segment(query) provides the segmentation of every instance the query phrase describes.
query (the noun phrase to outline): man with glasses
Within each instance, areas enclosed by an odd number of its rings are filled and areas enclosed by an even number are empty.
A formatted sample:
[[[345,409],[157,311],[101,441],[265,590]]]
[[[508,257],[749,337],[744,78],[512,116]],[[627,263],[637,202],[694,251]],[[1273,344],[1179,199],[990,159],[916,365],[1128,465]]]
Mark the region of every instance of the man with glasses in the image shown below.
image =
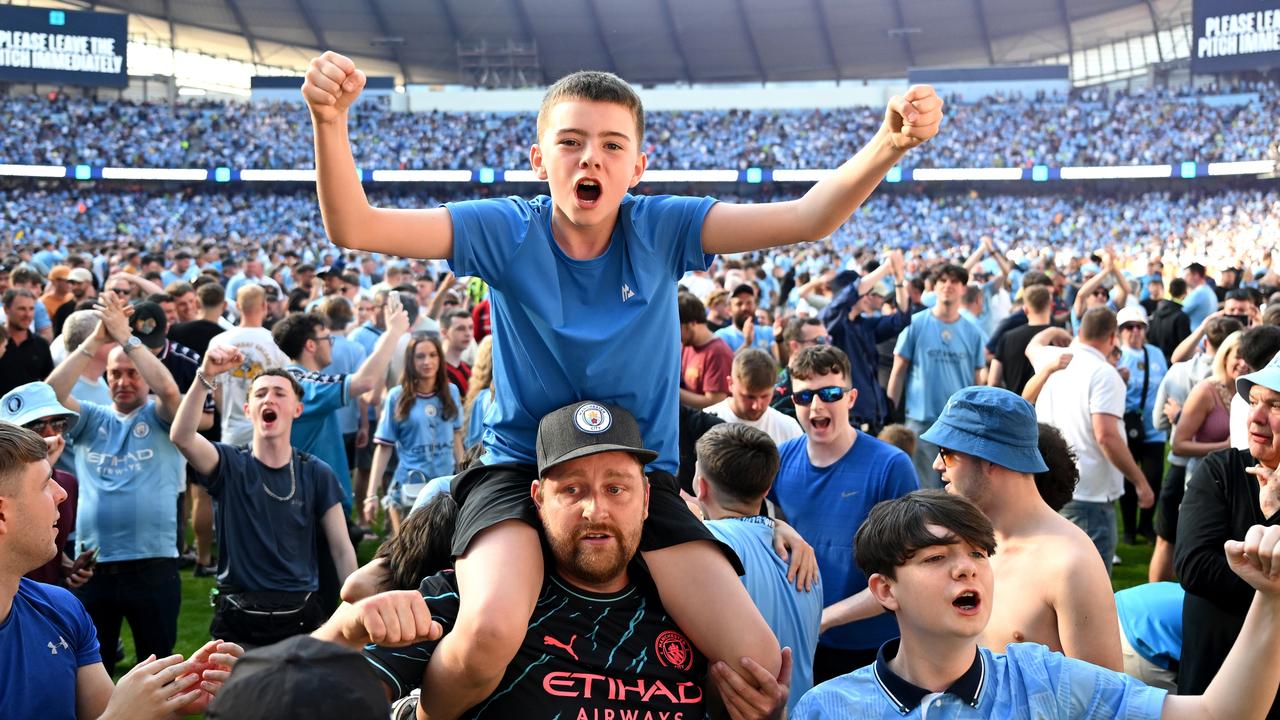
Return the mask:
[[[912,322],[902,252],[896,249],[874,270],[860,277],[855,271],[847,270],[837,274],[833,282],[837,295],[822,312],[822,320],[829,331],[832,344],[844,351],[851,361],[851,384],[858,398],[851,408],[851,420],[855,426],[873,435],[877,435],[888,417],[888,404],[878,376],[880,357],[877,344],[896,337]],[[870,315],[873,290],[880,281],[890,275],[894,277],[895,313],[875,316]]]
[[[1009,643],[1036,642],[1065,655],[1117,671],[1123,668],[1118,621],[1110,580],[1088,535],[1048,506],[1037,489],[1034,474],[1048,470],[1038,448],[1039,432],[1034,406],[1006,389],[970,386],[952,395],[940,417],[922,438],[940,447],[933,468],[940,473],[946,490],[970,499],[993,522],[998,553],[989,558],[996,584],[990,619],[978,641],[993,652],[1004,652]]]
[[[1127,369],[1127,381],[1125,413],[1127,438],[1130,451],[1156,496],[1160,496],[1164,467],[1165,432],[1155,426],[1155,421],[1162,410],[1155,405],[1160,383],[1169,369],[1161,349],[1146,342],[1148,321],[1145,311],[1141,307],[1131,306],[1122,309],[1117,315],[1119,330],[1121,357],[1117,367]],[[1135,544],[1137,534],[1144,536],[1147,542],[1154,542],[1154,506],[1138,512],[1136,490],[1127,482],[1120,504],[1126,544]]]
[[[872,616],[878,614],[877,603],[867,590],[867,578],[854,560],[850,533],[860,525],[876,503],[904,495],[918,488],[917,476],[909,457],[900,450],[855,428],[849,421],[849,409],[855,405],[858,393],[850,387],[850,359],[838,348],[820,345],[802,348],[790,360],[789,369],[797,415],[805,435],[781,445],[781,464],[769,498],[779,505],[795,529],[814,547],[823,581],[824,629],[856,617],[869,618],[826,631],[820,636],[813,666],[815,684],[873,662],[879,646],[898,634],[892,615]]]
[[[64,434],[69,424],[79,416],[59,404],[52,388],[44,382],[34,382],[17,387],[0,398],[0,420],[24,427],[47,439],[54,438],[48,459],[51,466],[55,464],[65,448]],[[53,479],[66,493],[66,500],[60,504],[55,543],[59,553],[43,566],[27,573],[25,577],[47,584],[78,588],[92,577],[94,567],[86,561],[76,568],[74,561],[64,553],[68,539],[75,532],[78,492],[78,484],[74,475],[63,470],[53,469]]]

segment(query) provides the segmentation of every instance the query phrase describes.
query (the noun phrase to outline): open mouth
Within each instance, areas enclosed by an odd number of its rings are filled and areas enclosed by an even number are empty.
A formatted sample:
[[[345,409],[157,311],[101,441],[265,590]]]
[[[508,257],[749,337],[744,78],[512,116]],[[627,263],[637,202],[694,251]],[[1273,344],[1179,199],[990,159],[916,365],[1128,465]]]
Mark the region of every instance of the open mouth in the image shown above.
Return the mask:
[[[979,596],[973,591],[966,591],[959,594],[952,602],[953,606],[960,610],[962,614],[972,614],[976,612],[980,604]]]
[[[816,430],[825,430],[831,426],[831,418],[827,417],[810,417],[810,425]]]
[[[262,418],[265,423],[274,423],[278,418],[278,413],[273,409],[265,409],[262,413]]]
[[[584,179],[579,181],[575,187],[575,195],[581,205],[588,206],[594,206],[599,200],[602,193],[602,186],[596,181],[588,179]]]

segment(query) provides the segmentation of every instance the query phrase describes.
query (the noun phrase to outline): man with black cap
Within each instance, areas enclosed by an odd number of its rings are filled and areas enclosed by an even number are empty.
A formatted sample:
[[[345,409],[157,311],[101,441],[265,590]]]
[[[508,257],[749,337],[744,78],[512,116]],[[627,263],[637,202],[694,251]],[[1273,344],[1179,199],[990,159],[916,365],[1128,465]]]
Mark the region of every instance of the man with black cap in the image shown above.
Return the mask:
[[[644,447],[636,420],[623,409],[586,400],[559,409],[541,419],[537,436],[538,477],[530,486],[549,550],[544,585],[524,641],[495,692],[463,717],[549,717],[559,712],[559,717],[703,717],[707,662],[665,612],[651,580],[634,561],[648,509],[649,489],[644,466],[658,455]],[[419,593],[387,592],[342,608],[313,636],[356,647],[371,641],[379,644],[366,649],[366,655],[394,698],[403,696],[419,685],[442,631],[433,616],[449,626],[459,604],[456,576],[449,571],[424,579]],[[785,692],[778,684],[756,679],[773,691],[774,711],[786,704]],[[408,649],[396,648],[427,637]]]
[[[1118,671],[1123,669],[1117,616],[1109,576],[1091,540],[1082,530],[1047,506],[1037,489],[1034,474],[1048,470],[1039,451],[1039,433],[1034,406],[1006,389],[977,386],[955,392],[936,421],[922,437],[940,448],[932,468],[940,473],[945,490],[969,498],[992,522],[1000,552],[989,559],[995,578],[995,600],[991,617],[978,642],[995,652],[1003,652],[1010,642],[1037,642],[1065,655]]]

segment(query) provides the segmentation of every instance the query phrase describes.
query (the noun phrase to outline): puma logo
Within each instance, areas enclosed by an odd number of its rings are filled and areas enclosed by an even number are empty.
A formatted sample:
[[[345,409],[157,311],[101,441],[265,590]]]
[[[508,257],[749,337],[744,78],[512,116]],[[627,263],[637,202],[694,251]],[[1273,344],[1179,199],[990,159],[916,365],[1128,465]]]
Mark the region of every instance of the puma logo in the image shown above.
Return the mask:
[[[572,636],[567,644],[562,643],[549,635],[544,636],[544,644],[550,646],[558,647],[566,651],[576,661],[580,660],[572,648],[573,643],[576,641],[576,634]]]

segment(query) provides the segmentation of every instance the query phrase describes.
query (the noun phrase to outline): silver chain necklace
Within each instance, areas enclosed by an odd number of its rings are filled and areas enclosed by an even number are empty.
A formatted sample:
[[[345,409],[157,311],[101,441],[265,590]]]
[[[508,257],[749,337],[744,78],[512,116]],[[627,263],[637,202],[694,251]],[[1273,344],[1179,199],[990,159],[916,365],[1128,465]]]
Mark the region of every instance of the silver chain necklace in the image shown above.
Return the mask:
[[[283,497],[277,495],[271,491],[267,484],[265,476],[263,479],[262,487],[268,496],[279,502],[286,503],[293,499],[296,492],[296,478],[293,459],[293,452],[291,452],[288,465],[290,477],[290,489],[287,496]]]

